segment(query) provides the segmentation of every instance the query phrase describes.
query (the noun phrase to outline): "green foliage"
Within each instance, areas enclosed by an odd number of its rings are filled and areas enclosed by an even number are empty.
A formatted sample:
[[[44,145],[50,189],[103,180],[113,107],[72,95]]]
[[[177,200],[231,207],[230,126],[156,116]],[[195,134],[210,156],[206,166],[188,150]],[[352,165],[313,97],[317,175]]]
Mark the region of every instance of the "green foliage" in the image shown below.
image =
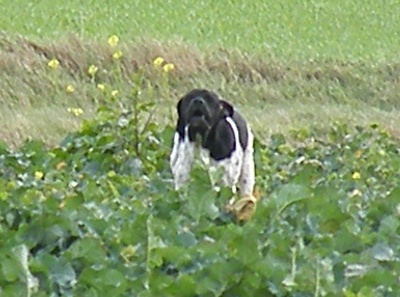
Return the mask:
[[[148,90],[140,75],[126,82],[121,68],[101,69],[88,80],[86,64],[98,63],[77,44],[78,70],[82,77],[70,77],[67,72],[53,72],[54,76],[37,74],[35,64],[46,63],[41,52],[22,55],[26,46],[12,50],[11,44],[5,40],[0,46],[6,53],[4,89],[12,89],[9,99],[2,103],[13,105],[18,96],[27,100],[41,98],[42,105],[67,98],[69,105],[91,98],[101,106],[95,121],[85,122],[80,131],[66,136],[59,146],[49,149],[38,141],[27,141],[17,151],[0,144],[0,296],[226,296],[400,296],[400,189],[398,179],[400,164],[398,142],[375,125],[352,130],[336,122],[322,139],[319,131],[302,130],[293,132],[294,146],[282,135],[273,135],[269,144],[256,143],[257,180],[262,197],[253,220],[242,226],[236,224],[221,210],[231,194],[226,188],[219,194],[210,189],[209,177],[201,167],[195,168],[191,184],[179,193],[172,190],[168,161],[173,129],[151,122],[152,106],[141,99],[145,96],[167,98],[172,81],[155,81]],[[160,1],[157,5],[144,1],[114,1],[112,5],[78,1],[28,3],[22,11],[20,0],[3,4],[4,30],[29,36],[50,38],[69,32],[100,38],[116,34],[126,39],[143,37],[139,31],[160,41],[170,41],[171,37],[180,36],[188,44],[196,43],[201,49],[221,46],[236,50],[266,53],[282,60],[319,61],[328,58],[350,61],[361,58],[367,65],[354,73],[342,62],[341,68],[316,70],[307,64],[303,75],[308,83],[299,84],[296,80],[283,81],[282,89],[275,89],[286,72],[277,67],[258,67],[265,85],[246,84],[246,76],[236,85],[229,85],[230,76],[212,76],[201,67],[209,82],[235,92],[244,86],[248,92],[239,92],[243,98],[264,97],[290,100],[291,106],[303,98],[333,98],[360,98],[370,105],[388,108],[383,101],[394,103],[396,65],[377,68],[369,61],[389,60],[398,54],[399,40],[392,37],[397,35],[399,7],[393,0],[382,4],[376,1],[297,1],[248,3],[205,1],[194,7],[192,2],[182,0],[173,3]],[[98,95],[98,83],[108,82],[121,93],[135,85],[133,92],[114,103]],[[65,96],[66,86],[80,84],[76,102]],[[300,116],[316,114],[309,104]],[[10,71],[22,65],[26,77]],[[187,21],[188,10],[192,13],[190,27]],[[45,83],[30,82],[36,76]],[[52,126],[45,121],[45,132]],[[195,77],[195,84],[205,80]],[[34,115],[40,119],[45,113]],[[15,59],[22,63],[11,64]]]
[[[400,164],[398,143],[376,125],[352,130],[339,123],[334,124],[323,139],[319,131],[302,130],[293,132],[292,138],[298,145],[292,146],[283,135],[273,135],[269,144],[256,143],[257,182],[261,190],[262,198],[254,218],[245,225],[236,225],[222,209],[233,193],[224,188],[219,194],[211,190],[209,177],[201,166],[196,166],[192,173],[192,182],[180,192],[173,191],[168,161],[174,129],[162,126],[151,120],[154,110],[152,104],[142,100],[143,96],[155,92],[162,94],[170,83],[168,73],[160,69],[162,78],[158,91],[139,70],[129,81],[132,89],[118,100],[108,91],[102,96],[96,120],[85,122],[80,131],[67,135],[57,147],[48,149],[40,141],[27,141],[16,151],[0,145],[0,296],[304,296],[399,296],[400,190],[397,180]],[[113,86],[123,82],[121,65],[117,62],[112,76]],[[93,73],[92,83],[96,84],[97,74]]]
[[[79,132],[69,134],[56,148],[47,149],[38,141],[27,141],[17,152],[0,147],[0,296],[209,296],[398,296],[400,271],[400,190],[397,177],[400,167],[398,143],[378,127],[359,128],[354,131],[341,124],[333,124],[327,136],[320,139],[318,131],[303,130],[292,133],[299,145],[293,146],[281,135],[273,135],[268,145],[256,141],[257,182],[263,193],[256,214],[250,222],[242,226],[234,224],[221,210],[232,194],[227,190],[217,193],[210,189],[209,177],[199,165],[194,169],[191,185],[177,193],[172,188],[168,159],[173,130],[150,122],[145,128],[140,126],[151,107],[137,103],[138,92],[132,92],[132,108],[111,103],[102,107],[95,121],[85,123]]]

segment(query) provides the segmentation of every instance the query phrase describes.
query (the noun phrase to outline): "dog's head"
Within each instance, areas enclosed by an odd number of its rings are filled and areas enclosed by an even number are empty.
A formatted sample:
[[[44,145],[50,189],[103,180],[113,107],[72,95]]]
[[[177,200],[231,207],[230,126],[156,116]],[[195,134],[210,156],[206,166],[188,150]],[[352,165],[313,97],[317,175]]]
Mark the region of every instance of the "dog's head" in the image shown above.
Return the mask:
[[[203,140],[210,129],[223,118],[233,115],[233,107],[227,102],[220,99],[216,93],[203,89],[194,89],[182,97],[179,101],[177,105],[179,120],[182,131],[185,127],[189,127],[189,138],[192,142],[199,137]]]

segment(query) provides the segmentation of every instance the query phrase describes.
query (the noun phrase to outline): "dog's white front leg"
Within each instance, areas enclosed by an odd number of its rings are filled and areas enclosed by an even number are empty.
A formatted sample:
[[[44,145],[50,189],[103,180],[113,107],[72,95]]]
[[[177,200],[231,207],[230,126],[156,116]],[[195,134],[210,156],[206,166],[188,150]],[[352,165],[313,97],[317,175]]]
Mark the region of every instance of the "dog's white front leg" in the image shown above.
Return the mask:
[[[241,170],[242,162],[242,155],[240,151],[235,151],[230,158],[215,162],[212,167],[212,172],[217,172],[222,169],[222,175],[220,179],[220,183],[224,186],[229,187],[233,193],[236,193],[236,188],[239,178]]]
[[[241,196],[245,196],[252,195],[254,190],[255,182],[255,174],[254,151],[253,147],[254,143],[254,138],[253,133],[249,130],[249,134],[247,146],[245,150],[244,150],[242,166],[240,175],[239,180],[239,184],[240,192]]]
[[[173,148],[170,157],[170,162],[171,170],[173,175],[175,190],[177,190],[185,184],[188,180],[190,176],[190,172],[194,162],[195,146],[193,143],[190,142],[186,134],[184,140],[180,139],[179,135],[176,131],[174,138]]]
[[[225,186],[229,186],[232,190],[233,193],[236,193],[237,188],[237,184],[239,180],[240,175],[243,161],[243,151],[240,144],[239,135],[239,131],[237,126],[232,118],[227,118],[226,121],[231,126],[233,133],[235,144],[235,148],[230,157],[219,162],[219,166],[224,167],[224,173],[222,177],[222,181]]]
[[[180,138],[178,132],[175,132],[173,142],[173,147],[170,156],[170,166],[173,172],[175,166],[178,159],[179,152],[181,144]]]

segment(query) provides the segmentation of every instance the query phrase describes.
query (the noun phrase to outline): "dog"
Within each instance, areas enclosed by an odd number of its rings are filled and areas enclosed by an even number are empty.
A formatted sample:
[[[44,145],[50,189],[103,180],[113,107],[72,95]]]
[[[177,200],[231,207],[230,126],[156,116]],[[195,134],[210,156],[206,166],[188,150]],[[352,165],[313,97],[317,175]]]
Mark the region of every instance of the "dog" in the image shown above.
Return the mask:
[[[218,182],[224,186],[230,187],[233,193],[240,192],[240,197],[244,197],[255,205],[255,199],[253,195],[255,184],[254,141],[254,135],[248,123],[232,104],[220,98],[215,92],[205,89],[193,89],[180,98],[176,106],[178,116],[170,158],[170,164],[175,190],[179,190],[189,180],[192,167],[199,152],[204,162],[209,168],[210,172],[222,169],[222,177]]]

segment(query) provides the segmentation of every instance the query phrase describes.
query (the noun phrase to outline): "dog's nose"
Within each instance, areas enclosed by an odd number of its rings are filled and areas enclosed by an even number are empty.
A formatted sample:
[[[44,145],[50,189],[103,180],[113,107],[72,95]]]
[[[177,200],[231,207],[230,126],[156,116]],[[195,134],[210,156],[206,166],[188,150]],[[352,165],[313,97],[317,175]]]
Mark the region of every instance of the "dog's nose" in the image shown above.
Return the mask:
[[[198,105],[203,105],[205,102],[203,98],[201,97],[197,97],[194,99],[194,103]]]

